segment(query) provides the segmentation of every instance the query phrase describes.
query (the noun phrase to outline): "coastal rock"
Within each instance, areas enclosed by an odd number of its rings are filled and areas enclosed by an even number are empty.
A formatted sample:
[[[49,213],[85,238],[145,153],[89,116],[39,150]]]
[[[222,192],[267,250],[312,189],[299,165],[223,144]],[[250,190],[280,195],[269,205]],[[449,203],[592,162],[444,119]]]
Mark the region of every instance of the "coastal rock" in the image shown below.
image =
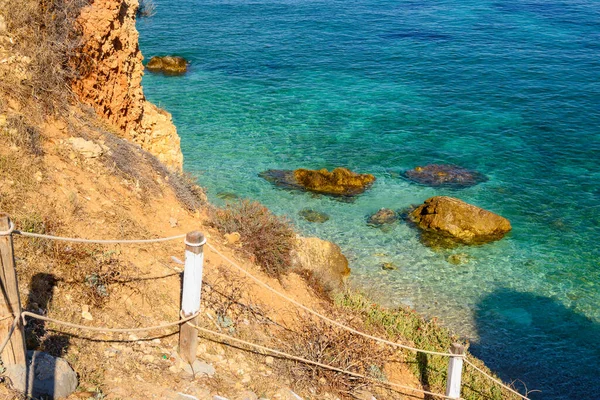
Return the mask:
[[[432,234],[451,241],[468,245],[479,244],[501,239],[511,228],[510,221],[494,213],[467,203],[455,198],[443,196],[437,196],[428,199],[420,206],[415,209],[410,215],[411,220],[426,233]],[[424,243],[430,245],[430,241]]]
[[[101,146],[97,144],[92,141],[89,141],[79,137],[73,137],[68,139],[68,142],[71,144],[72,148],[86,158],[97,158],[103,154],[103,150]]]
[[[375,180],[375,176],[368,174],[357,174],[345,168],[336,168],[330,172],[326,169],[317,170],[299,169],[293,171],[289,170],[269,170],[259,174],[259,176],[280,187],[288,189],[303,190],[323,194],[335,196],[354,196],[362,193],[372,185]]]
[[[292,252],[292,266],[298,270],[305,270],[311,272],[319,281],[327,291],[334,291],[343,288],[346,279],[349,275],[351,271],[348,265],[348,261],[341,251],[340,247],[331,242],[314,237],[305,238],[298,235],[295,248]]]
[[[187,70],[187,61],[183,57],[175,56],[163,56],[165,57],[153,56],[149,61],[146,66],[147,69],[154,72],[164,72],[162,73],[177,75],[185,73]]]
[[[77,66],[79,77],[72,82],[72,89],[81,102],[92,107],[98,115],[121,132],[123,137],[136,143],[154,155],[172,170],[181,171],[183,158],[180,148],[180,140],[171,119],[170,114],[146,101],[141,84],[143,73],[142,56],[138,44],[138,33],[135,26],[135,15],[138,4],[138,0],[97,0],[82,9],[78,21],[82,33],[81,61]]]
[[[476,171],[469,170],[459,166],[447,164],[431,164],[423,167],[419,166],[405,172],[405,176],[412,181],[422,184],[434,187],[466,188],[488,180],[486,176]]]
[[[29,397],[36,398],[41,398],[58,399],[65,398],[75,391],[78,385],[77,375],[70,366],[67,361],[62,358],[54,357],[46,353],[38,351],[27,351],[27,365],[9,365],[3,374],[9,378],[14,389],[24,393]]]
[[[323,223],[329,220],[329,216],[326,214],[315,210],[309,209],[302,209],[298,214],[304,219],[310,222],[317,223]]]
[[[376,227],[396,222],[398,220],[398,216],[396,212],[390,209],[382,208],[374,214],[369,217],[366,224]]]
[[[332,195],[350,196],[357,195],[363,192],[372,185],[375,180],[375,176],[368,174],[357,174],[345,168],[336,168],[331,172],[325,169],[318,170],[298,169],[294,171],[294,176],[298,184],[310,191]]]

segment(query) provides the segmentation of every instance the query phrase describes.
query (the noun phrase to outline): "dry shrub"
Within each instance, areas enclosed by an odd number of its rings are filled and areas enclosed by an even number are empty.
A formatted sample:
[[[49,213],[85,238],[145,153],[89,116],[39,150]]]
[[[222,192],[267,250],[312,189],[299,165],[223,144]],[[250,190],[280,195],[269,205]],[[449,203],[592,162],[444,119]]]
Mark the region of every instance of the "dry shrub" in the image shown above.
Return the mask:
[[[241,238],[243,251],[254,257],[257,263],[271,276],[279,277],[289,269],[291,262],[291,251],[295,244],[295,233],[291,224],[287,219],[274,215],[264,206],[260,203],[245,200],[237,203],[230,204],[223,208],[214,208],[210,210],[210,223],[223,234],[238,232]]]
[[[10,74],[0,81],[0,90],[18,100],[22,106],[27,106],[30,113],[42,116],[48,113],[52,114],[65,109],[71,99],[69,82],[77,77],[77,68],[82,56],[78,53],[81,46],[81,37],[76,21],[82,8],[89,3],[89,0],[23,0],[16,2],[10,1],[2,7],[9,33],[13,39],[12,53],[20,55],[23,63],[27,65],[28,77],[24,79]]]
[[[138,17],[150,17],[155,15],[156,11],[156,6],[153,0],[140,0],[138,9],[136,13],[137,18]]]
[[[155,156],[144,150],[140,146],[131,143],[105,131],[101,133],[105,144],[111,150],[102,159],[106,165],[119,175],[128,180],[132,181],[146,194],[159,192],[160,188],[154,177],[156,173],[173,191],[178,200],[190,211],[197,211],[207,200],[203,189],[199,186],[191,175],[174,172],[166,168]]]
[[[389,347],[380,346],[365,338],[335,327],[323,321],[307,316],[299,316],[295,328],[282,333],[281,342],[285,351],[291,354],[357,374],[363,375],[373,379],[385,379],[384,366],[393,354]],[[349,398],[352,393],[372,383],[367,379],[356,377],[319,367],[299,362],[288,361],[281,364],[284,369],[283,373],[287,373],[299,388],[316,388],[318,393],[335,392],[344,398]]]
[[[227,269],[219,265],[216,276],[211,282],[203,281],[202,292],[202,303],[216,314],[218,324],[225,328],[233,328],[243,321],[247,322],[270,323],[274,323],[271,319],[266,316],[262,309],[261,305],[252,299],[245,285],[247,281],[235,275]]]

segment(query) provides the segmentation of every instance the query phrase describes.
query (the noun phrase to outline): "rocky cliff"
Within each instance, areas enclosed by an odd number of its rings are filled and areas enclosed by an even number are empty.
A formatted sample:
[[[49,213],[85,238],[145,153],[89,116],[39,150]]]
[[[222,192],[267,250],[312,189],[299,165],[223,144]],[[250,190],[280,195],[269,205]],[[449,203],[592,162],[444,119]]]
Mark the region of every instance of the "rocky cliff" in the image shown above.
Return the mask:
[[[181,170],[183,158],[180,148],[180,140],[169,113],[160,109],[145,99],[141,82],[143,74],[142,56],[138,43],[138,33],[135,26],[136,11],[139,5],[137,0],[93,0],[90,5],[84,8],[78,20],[83,34],[82,64],[80,68],[81,78],[73,83],[73,89],[83,102],[93,107],[99,115],[121,131],[124,137],[138,144],[143,148],[156,156],[169,167],[175,170]]]

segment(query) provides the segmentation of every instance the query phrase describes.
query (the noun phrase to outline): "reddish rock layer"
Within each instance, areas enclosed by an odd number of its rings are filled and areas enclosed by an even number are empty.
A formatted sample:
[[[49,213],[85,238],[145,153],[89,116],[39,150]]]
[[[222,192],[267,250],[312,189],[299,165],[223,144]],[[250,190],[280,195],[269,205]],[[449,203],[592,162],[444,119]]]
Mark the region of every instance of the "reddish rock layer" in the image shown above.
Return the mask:
[[[180,149],[180,140],[169,114],[146,101],[141,84],[143,73],[142,57],[138,43],[138,33],[135,27],[135,14],[138,7],[138,0],[96,0],[83,9],[79,19],[83,35],[82,64],[80,68],[82,77],[72,84],[74,91],[83,102],[93,107],[98,114],[121,131],[124,137],[138,144],[156,156],[164,163],[173,169],[181,170],[183,158]]]

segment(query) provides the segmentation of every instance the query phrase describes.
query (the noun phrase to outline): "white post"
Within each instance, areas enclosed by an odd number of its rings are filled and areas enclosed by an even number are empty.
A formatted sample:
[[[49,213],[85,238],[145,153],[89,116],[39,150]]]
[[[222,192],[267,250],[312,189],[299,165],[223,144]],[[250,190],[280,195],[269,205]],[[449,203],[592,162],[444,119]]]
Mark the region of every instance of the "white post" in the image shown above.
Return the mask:
[[[461,382],[463,363],[463,356],[465,351],[464,346],[460,344],[455,343],[451,345],[450,353],[455,354],[460,356],[458,357],[450,357],[448,366],[447,381],[446,396],[452,399],[459,399],[461,390]]]
[[[198,312],[200,309],[204,254],[203,253],[203,245],[207,242],[202,232],[194,231],[187,234],[185,241],[186,246],[185,255],[185,262],[183,282],[181,313],[183,317],[188,317]],[[197,330],[187,323],[181,325],[180,329],[179,344],[179,353],[184,361],[190,363],[194,363],[196,356],[197,340]],[[190,322],[195,324],[197,319],[193,318]]]

